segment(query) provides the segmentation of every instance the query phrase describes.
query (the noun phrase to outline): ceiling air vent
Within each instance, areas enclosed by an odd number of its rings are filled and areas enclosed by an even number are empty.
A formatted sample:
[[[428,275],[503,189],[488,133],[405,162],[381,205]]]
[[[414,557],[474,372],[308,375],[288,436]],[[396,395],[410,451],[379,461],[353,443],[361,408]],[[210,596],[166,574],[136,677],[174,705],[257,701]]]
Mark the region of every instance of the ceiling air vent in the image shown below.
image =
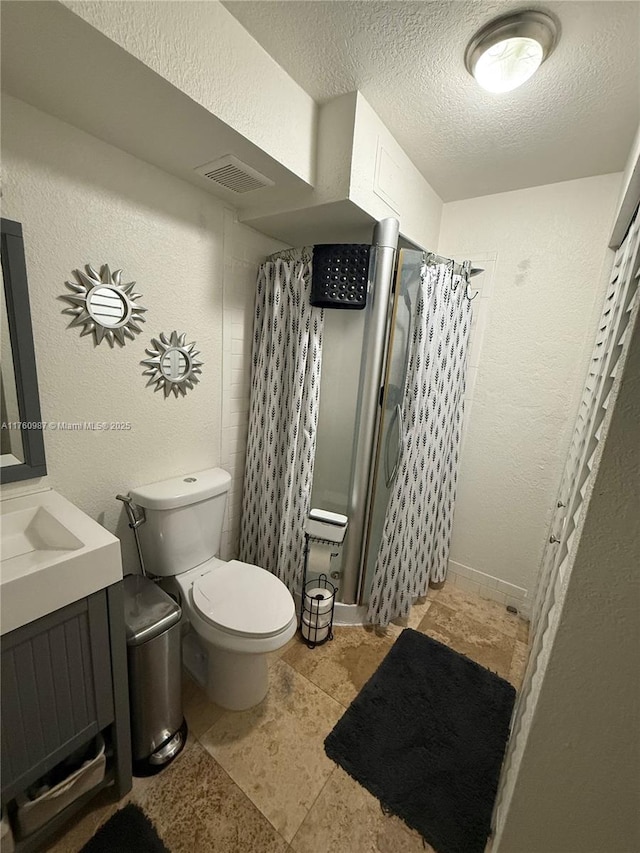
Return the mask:
[[[241,161],[233,155],[227,155],[217,160],[194,169],[198,174],[222,187],[235,193],[244,193],[274,185],[274,182],[251,167]]]

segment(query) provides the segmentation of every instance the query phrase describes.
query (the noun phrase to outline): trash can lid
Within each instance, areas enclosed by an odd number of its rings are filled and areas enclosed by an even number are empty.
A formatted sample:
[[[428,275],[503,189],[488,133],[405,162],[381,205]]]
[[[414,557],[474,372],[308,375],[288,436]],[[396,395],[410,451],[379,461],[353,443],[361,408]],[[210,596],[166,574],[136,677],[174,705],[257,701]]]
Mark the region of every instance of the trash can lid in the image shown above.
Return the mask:
[[[124,579],[124,598],[125,620],[127,644],[131,646],[139,645],[156,637],[177,623],[181,617],[181,607],[151,579],[141,575],[126,575]]]

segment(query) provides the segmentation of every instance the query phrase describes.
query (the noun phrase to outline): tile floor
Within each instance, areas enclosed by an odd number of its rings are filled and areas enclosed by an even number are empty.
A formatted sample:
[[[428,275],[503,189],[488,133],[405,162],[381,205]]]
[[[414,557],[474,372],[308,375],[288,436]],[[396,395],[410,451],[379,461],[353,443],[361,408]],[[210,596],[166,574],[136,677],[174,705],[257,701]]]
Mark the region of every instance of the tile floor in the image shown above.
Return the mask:
[[[431,636],[498,673],[519,689],[527,656],[528,624],[496,602],[485,600],[450,585],[417,602],[404,624],[393,624],[382,634],[362,627],[336,628],[334,640],[312,651],[297,637],[271,657],[271,690],[262,704],[246,712],[228,712],[210,703],[197,685],[185,677],[184,707],[191,734],[182,755],[159,776],[136,780],[127,800],[139,804],[153,821],[171,853],[338,853],[425,853],[422,838],[397,818],[383,814],[378,801],[324,755],[323,740],[379,664],[406,624]],[[120,806],[107,790],[97,797],[70,828],[55,839],[47,849],[51,853],[77,853],[96,830]]]

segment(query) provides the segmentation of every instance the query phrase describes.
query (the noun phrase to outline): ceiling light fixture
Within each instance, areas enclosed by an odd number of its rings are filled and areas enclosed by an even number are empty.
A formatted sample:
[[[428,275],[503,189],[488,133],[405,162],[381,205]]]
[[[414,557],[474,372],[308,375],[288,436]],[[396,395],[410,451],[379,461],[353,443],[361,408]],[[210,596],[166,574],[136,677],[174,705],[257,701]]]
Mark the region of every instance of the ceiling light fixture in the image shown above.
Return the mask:
[[[551,53],[557,44],[559,32],[557,23],[546,13],[534,11],[524,11],[496,19],[478,31],[469,43],[465,52],[465,66],[482,88],[495,93],[511,91],[521,85],[533,75],[540,65]]]

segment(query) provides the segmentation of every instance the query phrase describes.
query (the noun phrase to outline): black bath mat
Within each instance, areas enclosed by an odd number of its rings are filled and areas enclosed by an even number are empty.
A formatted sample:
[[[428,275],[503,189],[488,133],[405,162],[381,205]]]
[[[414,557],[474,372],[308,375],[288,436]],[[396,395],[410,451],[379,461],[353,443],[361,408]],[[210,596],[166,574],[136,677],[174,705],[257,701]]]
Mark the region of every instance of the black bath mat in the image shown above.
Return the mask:
[[[325,740],[326,754],[380,800],[383,807],[402,818],[440,853],[483,853],[490,830],[490,823],[516,690],[501,678],[444,645],[412,629],[404,629],[385,659]]]
[[[82,849],[81,853],[171,853],[159,838],[152,823],[142,810],[135,805],[129,804],[115,813],[96,833]]]

